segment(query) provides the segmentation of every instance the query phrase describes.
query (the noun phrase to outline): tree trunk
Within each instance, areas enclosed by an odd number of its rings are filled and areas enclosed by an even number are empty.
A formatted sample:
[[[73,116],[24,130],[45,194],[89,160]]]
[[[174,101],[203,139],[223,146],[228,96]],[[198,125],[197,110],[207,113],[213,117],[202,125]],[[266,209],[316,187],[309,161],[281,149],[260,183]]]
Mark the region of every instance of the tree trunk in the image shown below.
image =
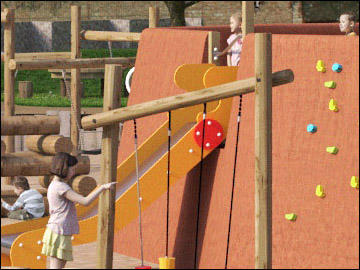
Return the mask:
[[[165,1],[166,4],[168,8],[170,15],[171,26],[186,26],[185,21],[185,7],[186,9],[185,1]]]

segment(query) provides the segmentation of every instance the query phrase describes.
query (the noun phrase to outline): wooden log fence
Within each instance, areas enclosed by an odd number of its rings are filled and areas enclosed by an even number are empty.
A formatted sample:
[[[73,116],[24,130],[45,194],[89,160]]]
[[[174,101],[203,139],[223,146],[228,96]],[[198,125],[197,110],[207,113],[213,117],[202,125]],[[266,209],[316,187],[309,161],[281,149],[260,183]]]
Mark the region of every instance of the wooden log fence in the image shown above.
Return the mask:
[[[122,122],[168,111],[196,105],[227,98],[243,94],[254,92],[256,83],[256,78],[255,77],[244,80],[237,81],[213,87],[169,97],[138,104],[124,108],[117,109],[88,116],[83,117],[81,122],[84,129],[91,129],[112,124],[119,122]],[[292,70],[283,70],[272,74],[272,86],[277,86],[292,82],[294,77]]]
[[[42,135],[55,134],[59,134],[60,130],[60,116],[8,116],[10,117],[1,116],[1,135]]]
[[[107,64],[114,64],[121,65],[125,68],[129,68],[134,67],[135,63],[135,57],[120,57],[116,58],[92,58],[70,59],[62,59],[28,60],[21,60],[11,59],[9,62],[9,70],[41,70],[56,69],[93,68],[103,68]]]
[[[33,152],[19,152],[15,153],[7,154],[1,156],[1,177],[22,175],[27,176],[39,176],[50,175],[50,170],[51,162],[53,157],[52,155],[46,156]],[[88,156],[77,156],[78,162],[76,166],[76,174],[88,174],[90,171],[90,160]]]
[[[62,152],[71,153],[73,146],[71,142],[70,138],[59,135],[32,135],[26,137],[26,146],[29,150],[30,151],[36,152],[42,154],[54,155],[59,152]]]
[[[44,59],[42,60],[49,59],[70,59],[71,57],[71,53],[69,52],[40,52],[36,53],[15,53],[15,59],[18,60],[33,60]],[[2,52],[1,57],[1,62],[4,62],[4,55]]]
[[[122,32],[104,31],[100,31],[84,30],[82,31],[81,32],[81,39],[85,40],[98,41],[104,41],[119,42],[123,41],[132,42],[139,42],[141,34],[141,33]]]

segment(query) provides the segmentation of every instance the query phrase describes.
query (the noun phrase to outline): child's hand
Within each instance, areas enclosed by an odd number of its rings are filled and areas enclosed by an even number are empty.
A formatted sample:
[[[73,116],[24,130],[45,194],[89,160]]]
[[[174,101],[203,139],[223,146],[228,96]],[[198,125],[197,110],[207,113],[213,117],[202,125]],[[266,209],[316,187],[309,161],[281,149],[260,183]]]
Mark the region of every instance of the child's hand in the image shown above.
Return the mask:
[[[109,189],[117,183],[118,182],[112,182],[110,183],[104,184],[102,185],[104,189]]]
[[[1,197],[1,201],[2,203],[5,202]]]

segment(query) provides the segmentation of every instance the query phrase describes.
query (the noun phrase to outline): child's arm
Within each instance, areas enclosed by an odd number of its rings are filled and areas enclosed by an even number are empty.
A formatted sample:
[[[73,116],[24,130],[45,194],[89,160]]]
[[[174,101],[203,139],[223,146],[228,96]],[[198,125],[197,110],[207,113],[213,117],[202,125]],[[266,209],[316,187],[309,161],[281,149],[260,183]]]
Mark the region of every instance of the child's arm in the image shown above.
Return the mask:
[[[239,38],[242,38],[242,34],[239,34],[224,50],[216,55],[217,56],[221,56],[228,52]]]
[[[231,54],[228,54],[227,57],[227,65],[230,66],[231,66]]]
[[[1,198],[1,203],[2,207],[3,207],[9,211],[14,211],[22,207],[23,205],[23,203],[20,199],[19,201],[20,197],[12,206],[7,203]]]
[[[86,197],[83,196],[77,193],[71,189],[67,191],[64,195],[67,199],[76,203],[86,206],[90,205],[100,194],[103,190],[108,189],[109,189],[117,182],[111,182],[113,183],[104,184],[92,192]]]

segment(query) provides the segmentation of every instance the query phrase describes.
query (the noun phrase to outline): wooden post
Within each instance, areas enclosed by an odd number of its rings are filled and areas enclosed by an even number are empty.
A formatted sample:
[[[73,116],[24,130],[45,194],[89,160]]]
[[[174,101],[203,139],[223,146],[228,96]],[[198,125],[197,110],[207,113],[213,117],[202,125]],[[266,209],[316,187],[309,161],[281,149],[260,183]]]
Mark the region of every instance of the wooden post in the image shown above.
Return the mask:
[[[7,15],[7,22],[4,27],[4,102],[4,117],[15,115],[15,109],[14,98],[15,92],[14,88],[15,84],[15,71],[9,70],[9,61],[14,58],[15,54],[15,10],[6,8],[4,11]],[[15,141],[13,136],[6,136],[5,139],[7,153],[11,153],[15,151],[14,150]],[[11,184],[11,178],[6,177],[5,184]]]
[[[242,1],[242,32],[244,36],[250,33],[253,33],[254,31],[254,1]]]
[[[149,7],[149,28],[155,28],[159,26],[159,7]]]
[[[271,34],[266,33],[255,34],[255,75],[257,80],[255,88],[255,269],[261,269],[272,268],[272,173],[272,105],[272,69]]]
[[[71,71],[71,100],[73,107],[71,110],[71,140],[73,145],[72,154],[77,156],[78,152],[79,136],[80,121],[81,117],[80,90],[80,68],[72,68]],[[71,59],[80,58],[80,40],[81,14],[81,10],[80,6],[71,6]]]
[[[98,238],[97,243],[97,269],[112,269],[113,255],[114,228],[115,212],[115,188],[102,192],[99,198],[98,224],[97,233]],[[101,167],[101,184],[112,182],[116,182],[117,172],[117,157],[119,141],[119,123],[114,124],[103,127]],[[119,65],[105,65],[105,86],[103,107],[103,111],[107,111],[115,109],[120,106],[120,99],[122,75],[122,67]]]
[[[22,98],[31,98],[33,95],[33,85],[31,81],[19,81],[19,97]]]
[[[214,49],[215,47],[219,49],[220,49],[220,33],[215,31],[212,31],[208,33],[208,63],[210,64],[214,64],[218,66],[220,63],[220,59],[214,60]]]

